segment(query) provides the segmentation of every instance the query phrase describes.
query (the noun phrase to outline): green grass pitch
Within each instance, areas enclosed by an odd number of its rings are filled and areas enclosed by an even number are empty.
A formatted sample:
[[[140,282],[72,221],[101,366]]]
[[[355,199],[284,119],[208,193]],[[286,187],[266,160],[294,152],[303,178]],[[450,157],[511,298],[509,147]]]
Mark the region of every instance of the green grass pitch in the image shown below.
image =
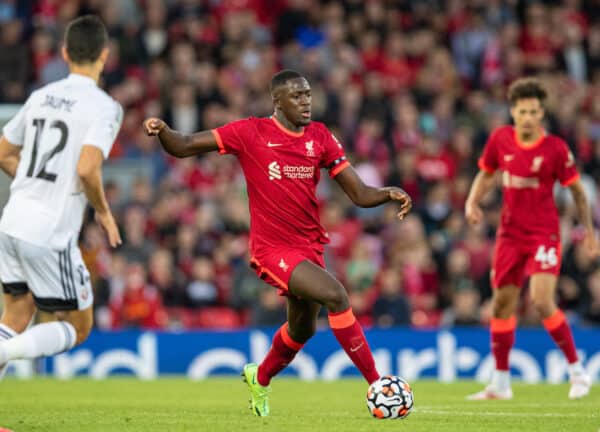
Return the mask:
[[[283,378],[274,380],[271,401],[272,416],[265,418],[254,417],[248,409],[246,385],[237,379],[211,379],[195,382],[180,378],[162,378],[156,381],[144,382],[127,378],[116,378],[102,381],[83,379],[60,381],[52,379],[36,379],[28,381],[9,379],[0,382],[0,426],[18,432],[37,431],[41,432],[134,431],[204,431],[208,432],[267,431],[287,432],[350,431],[445,431],[476,432],[503,431],[599,432],[600,428],[600,389],[594,388],[589,398],[571,402],[567,398],[568,385],[514,385],[515,399],[511,401],[474,402],[465,400],[464,396],[481,388],[480,384],[466,381],[449,384],[427,381],[412,382],[416,403],[414,412],[405,420],[377,420],[370,417],[365,404],[366,383],[352,379],[333,382],[305,382]]]

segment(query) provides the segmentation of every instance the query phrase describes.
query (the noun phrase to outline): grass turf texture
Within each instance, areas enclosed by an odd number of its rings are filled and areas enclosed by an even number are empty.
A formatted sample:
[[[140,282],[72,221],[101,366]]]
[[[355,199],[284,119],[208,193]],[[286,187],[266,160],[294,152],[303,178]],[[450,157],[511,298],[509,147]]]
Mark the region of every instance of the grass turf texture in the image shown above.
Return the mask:
[[[271,398],[271,417],[255,418],[247,408],[247,386],[238,379],[210,379],[198,382],[177,378],[164,378],[148,383],[125,377],[100,381],[80,379],[68,381],[41,379],[26,381],[7,379],[0,383],[0,427],[10,428],[15,432],[38,431],[50,432],[89,431],[205,431],[209,432],[266,431],[328,431],[375,431],[404,430],[413,432],[428,431],[503,431],[557,431],[598,432],[600,428],[600,389],[594,388],[589,398],[571,402],[567,398],[568,385],[514,385],[515,400],[480,402],[464,400],[465,395],[481,389],[481,385],[474,382],[459,382],[448,385],[426,380],[412,383],[415,394],[416,408],[406,420],[378,420],[371,418],[366,409],[365,396],[367,386],[363,381],[350,379],[334,382],[304,382],[284,378],[274,380]]]

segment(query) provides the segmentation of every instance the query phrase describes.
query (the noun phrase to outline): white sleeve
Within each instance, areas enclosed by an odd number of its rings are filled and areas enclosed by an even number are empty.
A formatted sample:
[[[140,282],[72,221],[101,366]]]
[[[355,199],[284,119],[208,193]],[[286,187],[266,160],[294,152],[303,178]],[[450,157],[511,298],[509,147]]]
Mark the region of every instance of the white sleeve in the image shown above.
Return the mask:
[[[31,96],[26,102],[19,110],[15,116],[7,123],[5,125],[3,129],[3,134],[6,139],[12,144],[18,146],[22,146],[24,143],[26,126],[26,115],[30,104]]]
[[[115,139],[120,129],[123,118],[123,111],[121,106],[116,102],[112,100],[112,105],[100,112],[97,117],[92,123],[87,133],[83,142],[84,145],[90,145],[98,147],[102,152],[105,158],[107,158],[110,152]]]

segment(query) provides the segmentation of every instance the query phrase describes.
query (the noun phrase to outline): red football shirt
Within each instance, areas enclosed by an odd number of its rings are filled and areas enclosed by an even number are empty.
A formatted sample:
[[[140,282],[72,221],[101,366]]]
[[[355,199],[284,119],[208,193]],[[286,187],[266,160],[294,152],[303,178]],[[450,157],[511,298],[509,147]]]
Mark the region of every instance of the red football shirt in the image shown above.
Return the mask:
[[[565,142],[556,136],[545,134],[535,143],[527,147],[519,142],[515,129],[511,126],[503,126],[495,130],[489,138],[479,162],[480,169],[490,172],[500,169],[502,173],[503,195],[503,203],[500,228],[499,233],[519,237],[559,235],[559,217],[553,195],[553,186],[557,180],[564,186],[570,185],[579,178],[574,159]]]
[[[229,153],[237,157],[243,170],[247,184],[251,220],[250,235],[250,248],[254,253],[264,247],[291,246],[305,246],[316,247],[322,250],[324,244],[328,242],[328,237],[319,220],[319,207],[316,195],[316,187],[320,178],[320,169],[325,168],[329,170],[330,177],[334,177],[349,165],[342,146],[323,123],[312,122],[301,132],[295,133],[286,129],[274,118],[250,118],[229,123],[213,130],[221,154]]]

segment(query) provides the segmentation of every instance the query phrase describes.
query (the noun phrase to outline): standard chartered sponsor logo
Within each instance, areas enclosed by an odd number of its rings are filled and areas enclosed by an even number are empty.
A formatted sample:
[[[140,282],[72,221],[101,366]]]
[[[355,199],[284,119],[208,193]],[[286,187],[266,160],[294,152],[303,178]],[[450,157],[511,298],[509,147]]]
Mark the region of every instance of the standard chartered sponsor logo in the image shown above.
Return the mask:
[[[270,163],[268,167],[269,171],[269,180],[273,180],[276,179],[281,180],[282,176],[281,175],[281,170],[279,164],[274,161]]]
[[[539,178],[537,177],[524,177],[512,174],[505,170],[502,174],[502,178],[503,186],[507,188],[512,188],[519,189],[530,188],[537,189],[540,187]]]
[[[289,179],[308,179],[313,178],[315,171],[315,166],[296,166],[284,165],[282,170],[277,162],[273,161],[268,165],[269,173],[269,179],[272,180],[276,179],[281,181],[282,177],[282,172],[285,177]]]
[[[283,169],[284,176],[291,179],[303,179],[312,178],[314,174],[314,166],[289,166],[285,165]]]

